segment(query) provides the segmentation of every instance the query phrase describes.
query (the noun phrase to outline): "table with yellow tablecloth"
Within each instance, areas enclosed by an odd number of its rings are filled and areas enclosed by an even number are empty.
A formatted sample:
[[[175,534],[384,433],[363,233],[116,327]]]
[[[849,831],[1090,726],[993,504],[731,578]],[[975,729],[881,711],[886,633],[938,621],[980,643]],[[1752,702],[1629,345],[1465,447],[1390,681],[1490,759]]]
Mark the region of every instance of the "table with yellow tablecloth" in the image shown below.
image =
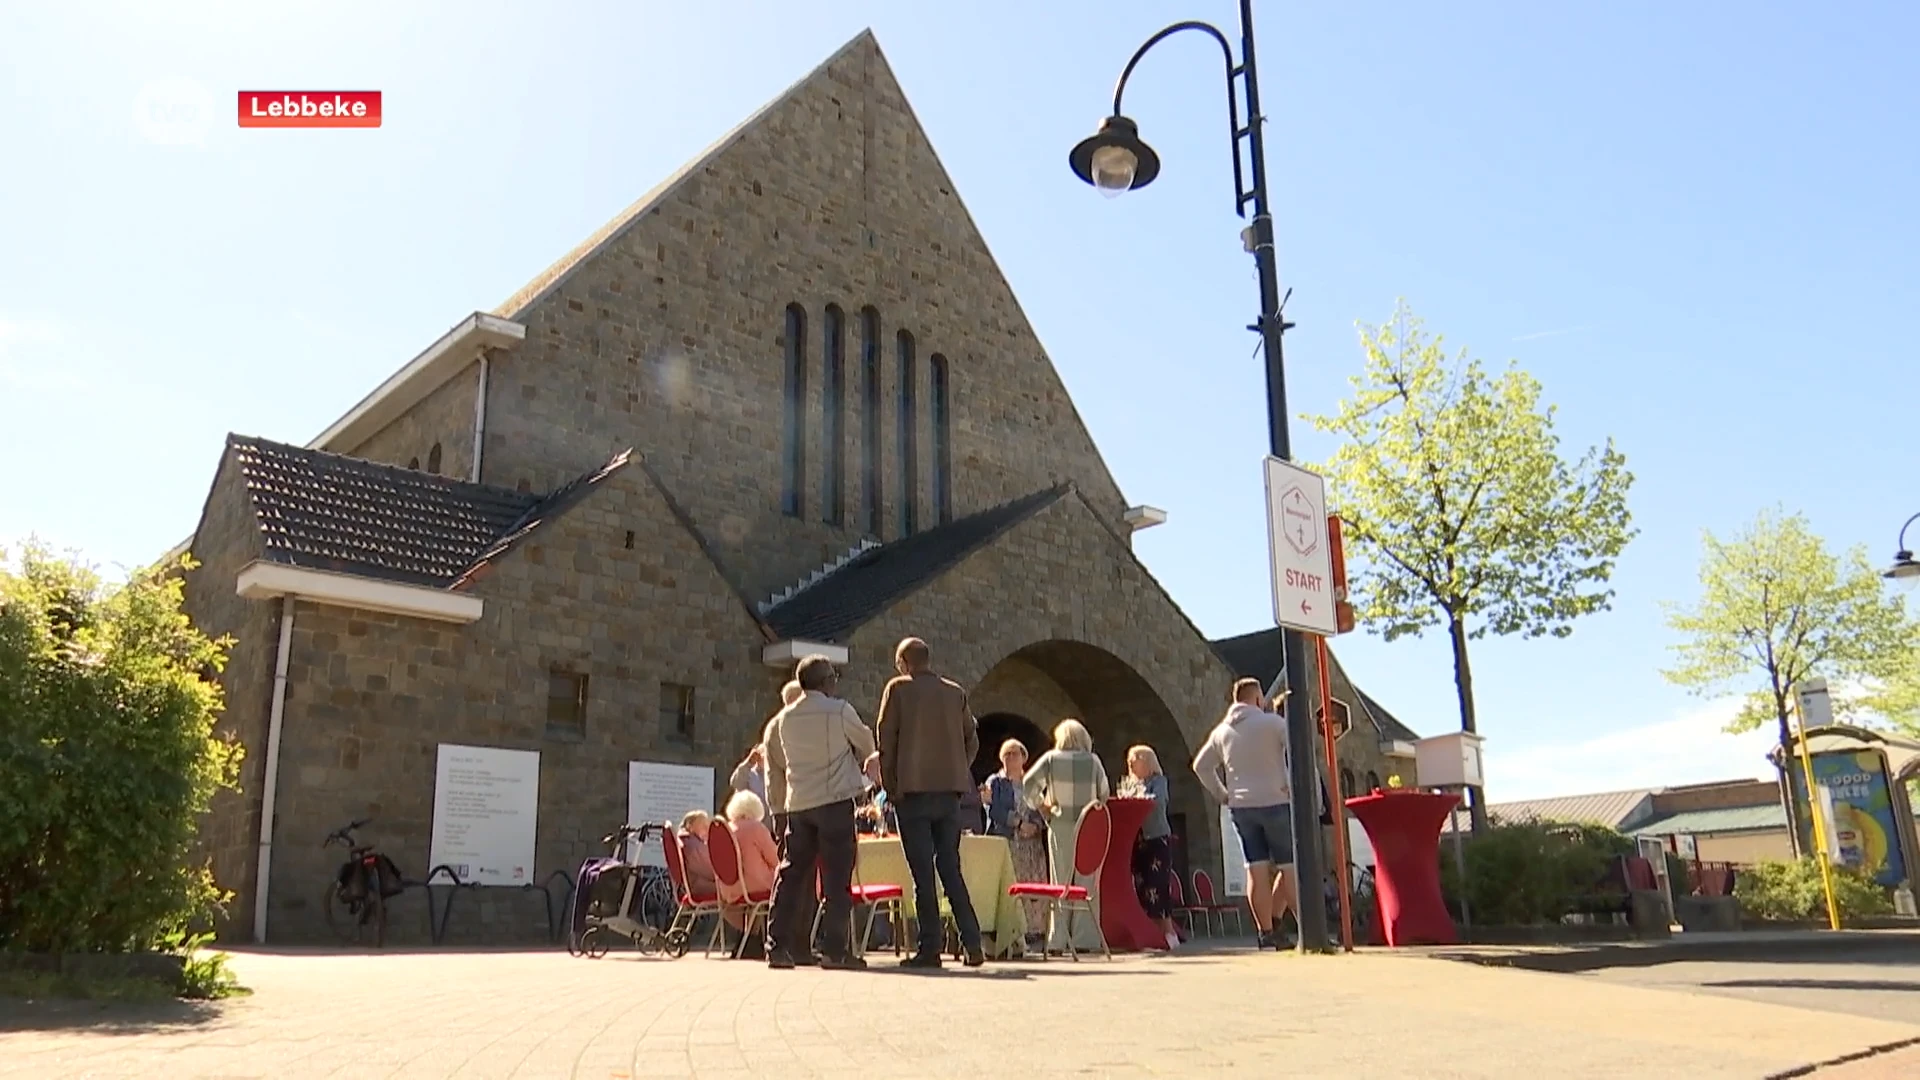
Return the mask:
[[[962,874],[983,935],[985,951],[991,956],[1005,957],[1024,940],[1024,917],[1018,900],[1008,895],[1008,888],[1016,882],[1010,848],[1005,838],[968,834],[961,837],[960,851]],[[910,918],[914,913],[913,879],[899,837],[861,837],[858,848],[856,882],[863,885],[894,884],[906,890],[900,913]]]

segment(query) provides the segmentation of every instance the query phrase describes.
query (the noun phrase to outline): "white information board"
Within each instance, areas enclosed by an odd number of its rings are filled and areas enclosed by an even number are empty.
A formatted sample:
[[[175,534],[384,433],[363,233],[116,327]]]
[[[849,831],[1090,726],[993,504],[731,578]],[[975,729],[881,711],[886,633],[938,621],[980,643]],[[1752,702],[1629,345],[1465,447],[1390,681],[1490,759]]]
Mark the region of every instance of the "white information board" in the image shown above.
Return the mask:
[[[462,882],[490,885],[524,886],[533,882],[536,836],[540,758],[539,752],[440,743],[438,752],[429,866],[449,865]]]
[[[1230,807],[1222,806],[1220,810],[1220,829],[1223,863],[1222,895],[1226,897],[1245,897],[1248,893],[1248,874],[1243,850],[1238,833],[1233,824]]]
[[[1277,458],[1265,458],[1265,475],[1275,618],[1281,626],[1329,637],[1338,632],[1332,574],[1331,549],[1328,534],[1324,480],[1319,475]]]
[[[649,822],[677,824],[686,812],[697,809],[712,813],[715,785],[714,768],[707,766],[690,766],[656,762],[630,761],[628,775],[627,824],[638,825]],[[627,854],[629,860],[645,865],[662,867],[666,865],[662,841],[652,837],[637,854],[630,850]]]

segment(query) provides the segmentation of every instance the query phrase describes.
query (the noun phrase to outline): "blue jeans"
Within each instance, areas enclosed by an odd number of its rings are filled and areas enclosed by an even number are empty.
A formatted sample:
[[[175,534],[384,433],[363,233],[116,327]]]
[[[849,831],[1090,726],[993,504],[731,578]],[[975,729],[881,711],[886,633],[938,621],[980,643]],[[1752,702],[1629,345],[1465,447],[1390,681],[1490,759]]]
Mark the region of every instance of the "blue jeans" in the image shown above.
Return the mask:
[[[1290,804],[1284,803],[1266,807],[1237,807],[1231,809],[1230,816],[1236,831],[1239,835],[1244,856],[1247,864],[1270,863],[1283,866],[1295,863],[1293,821]]]

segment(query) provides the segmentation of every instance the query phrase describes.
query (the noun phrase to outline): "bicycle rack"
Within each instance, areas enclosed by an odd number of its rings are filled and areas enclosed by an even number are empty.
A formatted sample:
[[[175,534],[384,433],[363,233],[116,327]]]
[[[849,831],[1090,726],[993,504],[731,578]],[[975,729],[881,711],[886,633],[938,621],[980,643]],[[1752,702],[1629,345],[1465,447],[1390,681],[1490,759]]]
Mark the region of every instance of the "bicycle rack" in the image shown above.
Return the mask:
[[[434,866],[424,881],[405,883],[422,887],[427,895],[430,942],[436,947],[443,944],[455,899],[462,889],[475,889],[481,887],[480,883],[464,881],[448,864]],[[554,879],[558,878],[565,883],[565,898],[558,909],[562,912],[570,911],[576,883],[565,870],[556,870],[547,877],[544,883],[529,883],[517,887],[522,890],[536,890],[542,893],[550,945],[561,941],[561,923],[557,921],[552,889]],[[445,900],[436,910],[434,891],[436,886],[448,889]]]

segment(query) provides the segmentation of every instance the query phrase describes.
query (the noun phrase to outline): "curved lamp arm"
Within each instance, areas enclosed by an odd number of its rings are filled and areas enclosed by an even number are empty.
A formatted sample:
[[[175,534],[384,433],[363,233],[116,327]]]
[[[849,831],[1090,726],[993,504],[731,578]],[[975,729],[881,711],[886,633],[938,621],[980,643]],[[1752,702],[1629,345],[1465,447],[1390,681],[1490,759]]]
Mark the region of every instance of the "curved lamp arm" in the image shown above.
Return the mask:
[[[1916,513],[1905,522],[1900,530],[1897,542],[1897,550],[1901,552],[1909,551],[1906,544],[1906,535],[1908,528],[1920,520],[1920,513]]]
[[[1226,80],[1230,127],[1230,142],[1233,148],[1234,171],[1237,203],[1236,210],[1243,212],[1244,199],[1242,195],[1243,183],[1241,156],[1238,145],[1242,133],[1234,82],[1241,70],[1235,62],[1230,41],[1220,29],[1205,21],[1182,21],[1160,30],[1139,47],[1124,67],[1115,85],[1112,114],[1116,116],[1123,115],[1122,101],[1127,82],[1138,64],[1153,47],[1167,38],[1184,31],[1200,31],[1215,40],[1222,49]]]

